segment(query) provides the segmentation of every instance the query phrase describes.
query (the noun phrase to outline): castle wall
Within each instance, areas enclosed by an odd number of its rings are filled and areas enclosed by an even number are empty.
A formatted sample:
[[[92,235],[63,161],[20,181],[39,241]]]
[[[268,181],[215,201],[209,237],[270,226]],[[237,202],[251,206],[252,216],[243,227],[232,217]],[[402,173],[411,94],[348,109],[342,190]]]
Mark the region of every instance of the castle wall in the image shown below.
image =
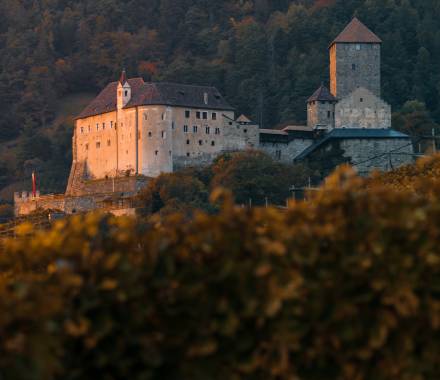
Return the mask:
[[[360,88],[336,104],[335,115],[335,124],[336,128],[340,128],[344,127],[349,128],[391,128],[391,106],[364,88]]]
[[[314,143],[313,139],[296,138],[288,143],[262,142],[260,144],[260,150],[264,152],[270,156],[275,160],[288,164],[293,163],[294,159],[306,149]]]
[[[366,88],[376,96],[380,98],[381,94],[381,71],[380,67],[381,55],[380,44],[334,43],[330,49],[330,71],[331,91],[333,95],[339,99],[342,99],[347,96],[360,87]]]
[[[414,153],[410,138],[406,139],[348,139],[340,141],[340,147],[344,152],[343,156],[350,159],[350,164],[359,164],[355,166],[360,175],[366,175],[374,170],[388,171],[403,165],[414,163],[413,153]],[[392,152],[389,154],[386,152]]]
[[[128,109],[124,109],[118,110],[117,137],[117,145],[118,149],[116,152],[116,145],[107,152],[117,157],[117,175],[136,174],[138,169],[136,160],[137,138],[137,115],[136,108],[130,108]],[[102,177],[96,177],[101,179]]]
[[[117,141],[115,124],[117,119],[116,112],[107,113],[77,120],[74,135],[74,143],[76,146],[74,149],[74,160],[87,162],[86,169],[86,174],[92,178],[103,178],[106,176],[114,176],[116,169],[116,145]]]

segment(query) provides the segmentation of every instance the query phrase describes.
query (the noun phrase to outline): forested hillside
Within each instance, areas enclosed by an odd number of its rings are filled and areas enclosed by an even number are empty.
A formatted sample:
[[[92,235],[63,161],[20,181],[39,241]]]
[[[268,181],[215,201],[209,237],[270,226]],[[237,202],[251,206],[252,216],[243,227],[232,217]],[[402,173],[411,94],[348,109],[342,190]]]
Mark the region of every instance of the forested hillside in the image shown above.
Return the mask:
[[[397,119],[400,128],[412,128],[412,122],[430,123],[430,117],[440,121],[440,27],[440,2],[434,0],[215,0],[0,0],[0,142],[21,139],[8,164],[0,162],[0,188],[24,174],[24,162],[36,158],[57,170],[58,176],[65,176],[69,162],[69,133],[71,125],[63,125],[50,135],[43,132],[52,122],[57,112],[58,100],[75,93],[95,93],[108,82],[116,79],[122,67],[126,68],[130,76],[141,76],[148,80],[162,80],[215,85],[240,112],[249,115],[267,128],[288,120],[301,121],[305,120],[305,100],[322,81],[328,81],[328,45],[355,14],[383,39],[383,96],[397,111],[409,100],[419,100],[410,110],[413,119],[403,116]],[[426,111],[420,103],[426,103]]]

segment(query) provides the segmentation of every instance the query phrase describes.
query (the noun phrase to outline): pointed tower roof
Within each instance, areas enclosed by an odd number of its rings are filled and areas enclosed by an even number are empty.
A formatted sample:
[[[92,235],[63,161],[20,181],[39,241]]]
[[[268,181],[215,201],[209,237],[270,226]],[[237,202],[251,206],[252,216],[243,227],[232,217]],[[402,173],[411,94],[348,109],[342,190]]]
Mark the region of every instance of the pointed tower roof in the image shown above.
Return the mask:
[[[331,46],[336,43],[366,43],[379,44],[383,41],[367,27],[357,18],[355,17],[346,27],[332,43]]]
[[[127,81],[127,78],[125,69],[123,69],[121,73],[120,79],[119,80],[119,84],[120,82],[123,86]]]
[[[330,92],[327,87],[325,87],[322,83],[321,85],[315,92],[308,100],[307,102],[309,103],[315,101],[324,101],[337,102],[337,100]]]

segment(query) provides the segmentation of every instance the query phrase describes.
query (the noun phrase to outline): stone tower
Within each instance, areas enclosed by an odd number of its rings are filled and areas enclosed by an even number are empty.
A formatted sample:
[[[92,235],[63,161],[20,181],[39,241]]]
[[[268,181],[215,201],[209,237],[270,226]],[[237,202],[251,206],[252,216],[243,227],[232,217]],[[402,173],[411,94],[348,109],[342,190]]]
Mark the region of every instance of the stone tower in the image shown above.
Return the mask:
[[[334,128],[335,124],[335,105],[337,102],[337,100],[329,91],[324,85],[321,85],[313,95],[308,99],[307,104],[308,122],[308,126],[312,128],[321,128],[330,129]]]
[[[131,87],[127,80],[126,73],[124,69],[121,74],[121,76],[118,83],[117,92],[117,109],[121,109],[127,105],[131,98]]]
[[[330,46],[330,80],[331,84],[330,89],[332,94],[340,100],[346,97],[358,88],[365,88],[379,98],[381,95],[381,70],[380,66],[381,56],[381,45],[382,41],[370,30],[355,17],[338,37],[334,40]]]

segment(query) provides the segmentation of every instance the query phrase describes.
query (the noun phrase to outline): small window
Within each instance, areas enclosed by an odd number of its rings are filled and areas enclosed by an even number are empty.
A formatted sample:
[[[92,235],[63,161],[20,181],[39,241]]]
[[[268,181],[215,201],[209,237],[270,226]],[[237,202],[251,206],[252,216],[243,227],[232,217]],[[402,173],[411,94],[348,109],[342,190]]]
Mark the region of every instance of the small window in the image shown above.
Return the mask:
[[[100,147],[100,142],[96,142],[96,148],[99,149]]]
[[[146,113],[144,113],[144,120],[148,120],[148,114]]]
[[[208,127],[205,127],[205,130],[206,134],[210,134],[210,127],[206,126]]]
[[[97,122],[96,127],[97,132],[99,129],[99,124]]]
[[[199,119],[201,118],[201,113],[202,112],[198,111],[196,113],[196,118]]]
[[[174,131],[175,127],[175,124],[173,120],[172,124],[172,128]]]
[[[352,70],[355,71],[356,69],[356,64],[352,64]]]
[[[110,121],[110,127],[112,130],[113,126],[113,121]]]
[[[166,131],[162,131],[161,134],[162,138],[165,139],[166,139]]]
[[[215,141],[212,141],[211,144],[211,146],[215,146]]]
[[[84,131],[83,127],[80,128],[81,133],[85,132]]]
[[[193,126],[193,133],[197,133],[198,131],[198,127],[197,126]]]
[[[190,157],[190,153],[188,151],[186,154],[187,157]]]
[[[212,120],[217,120],[217,113],[213,112],[212,115]]]
[[[159,151],[157,149],[155,152],[156,157],[157,156],[158,156]]]
[[[363,98],[360,98],[360,102],[363,102]]]
[[[186,144],[189,145],[190,144],[190,140],[186,140]]]
[[[203,112],[203,119],[206,120],[207,120],[208,116],[208,113],[207,112]]]
[[[220,134],[220,128],[215,128],[215,134],[218,135]]]
[[[198,142],[201,147],[203,145],[203,141],[202,140],[198,140],[200,141]]]
[[[188,126],[186,125],[184,125],[183,129],[184,133],[187,133],[188,131]]]
[[[185,118],[190,118],[190,112],[191,111],[187,110],[185,112]]]
[[[327,114],[328,118],[332,117],[331,116],[331,111],[328,111]]]
[[[247,129],[244,129],[243,132],[246,133],[247,133]]]
[[[92,131],[91,130],[90,124],[88,127],[88,132]]]
[[[150,130],[148,133],[148,137],[152,137],[152,133]]]
[[[102,124],[102,129],[105,130],[105,123]]]
[[[107,146],[111,146],[111,140],[107,140]]]
[[[125,96],[128,96],[128,91],[126,89],[125,94]]]
[[[231,122],[229,122],[229,124],[231,127],[233,123]]]
[[[89,144],[85,144],[85,150],[88,151],[89,149]]]
[[[161,115],[161,119],[164,120],[165,120],[165,115],[163,112]]]

